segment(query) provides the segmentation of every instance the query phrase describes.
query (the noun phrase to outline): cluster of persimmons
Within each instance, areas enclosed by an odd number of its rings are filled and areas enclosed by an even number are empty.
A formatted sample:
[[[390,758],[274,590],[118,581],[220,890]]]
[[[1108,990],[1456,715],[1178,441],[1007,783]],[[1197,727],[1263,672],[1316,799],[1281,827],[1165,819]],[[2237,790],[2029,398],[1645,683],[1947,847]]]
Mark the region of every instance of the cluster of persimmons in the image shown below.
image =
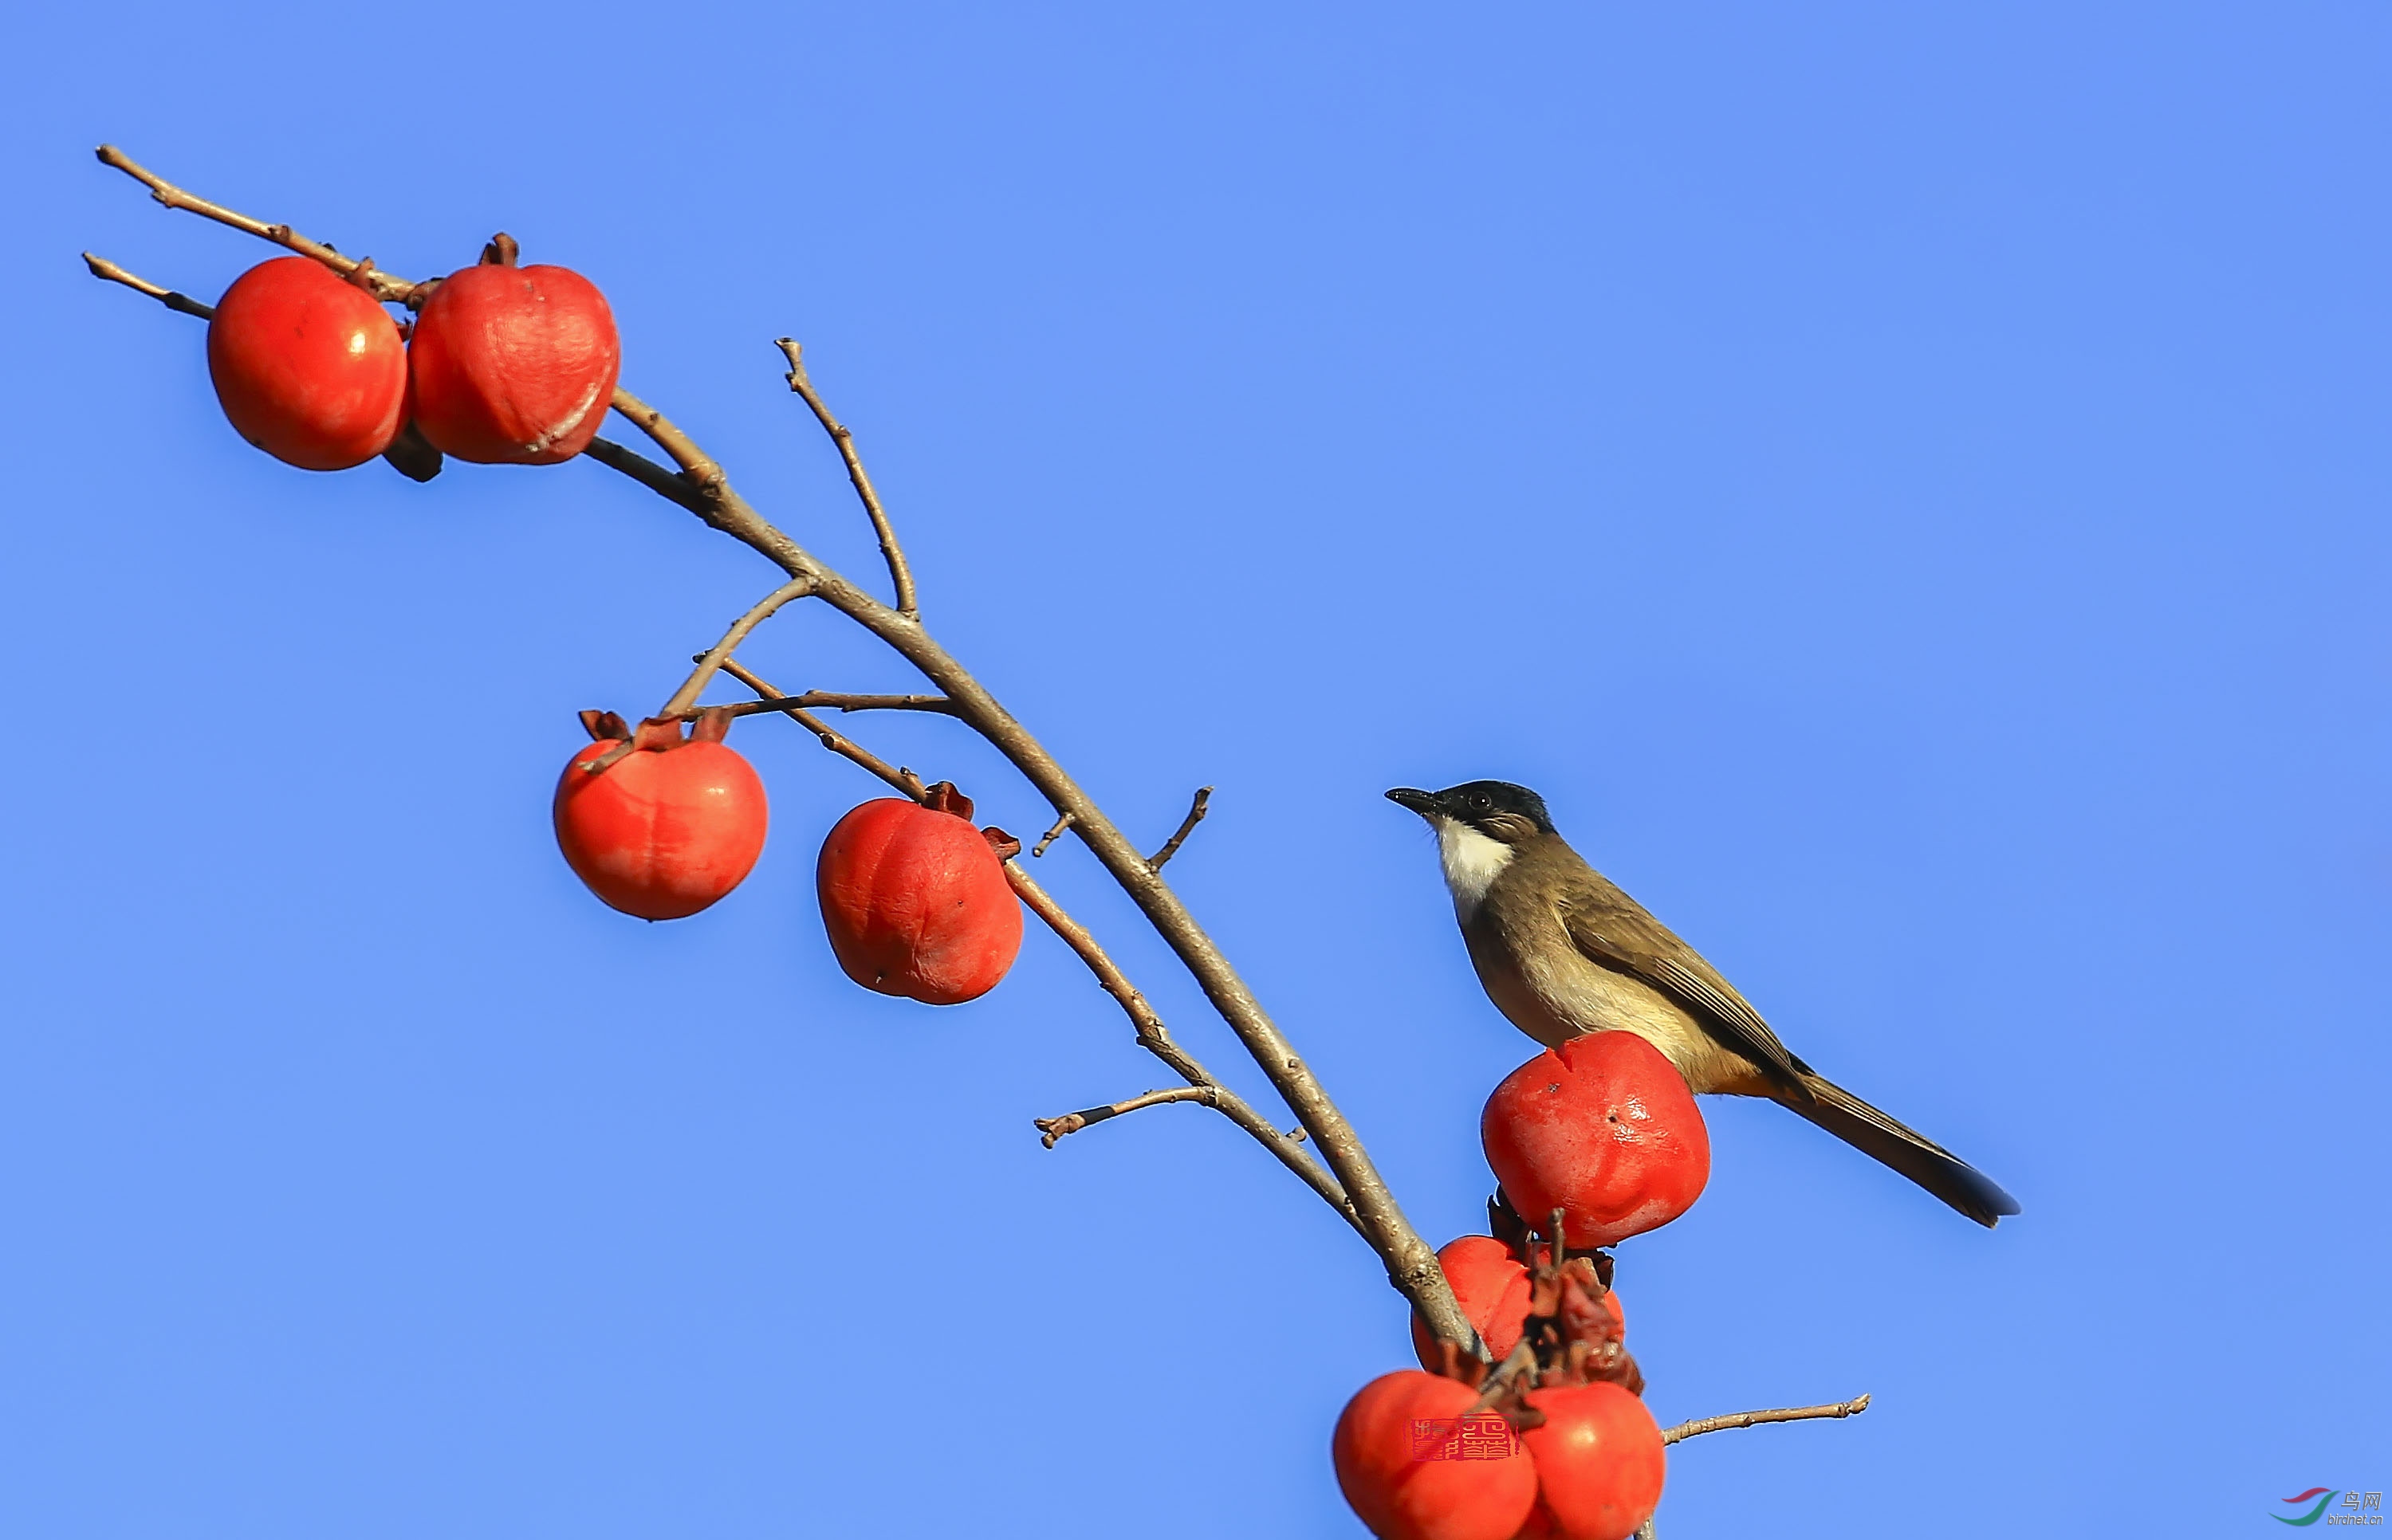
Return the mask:
[[[596,285],[561,265],[515,266],[515,243],[501,235],[474,265],[436,282],[410,327],[402,327],[362,283],[302,256],[270,259],[240,277],[216,306],[207,340],[211,374],[226,415],[244,439],[290,464],[311,470],[347,470],[383,454],[410,428],[440,452],[476,463],[556,464],[582,452],[593,438],[616,389],[620,347],[612,313]],[[769,817],[763,783],[747,760],[722,742],[732,718],[710,710],[694,722],[652,718],[632,728],[613,713],[582,714],[594,743],[572,757],[554,795],[555,836],[571,869],[607,905],[649,921],[688,917],[717,902],[748,876],[762,848]],[[1011,842],[970,824],[971,804],[942,783],[923,802],[884,797],[855,808],[832,829],[820,855],[817,884],[826,927],[842,969],[864,987],[940,1005],[970,1001],[995,986],[1015,960],[1023,925],[997,852]]]
[[[1332,1438],[1336,1474],[1355,1512],[1384,1540],[1624,1540],[1650,1516],[1662,1492],[1663,1436],[1646,1408],[1603,1249],[1669,1222],[1692,1205],[1709,1176],[1708,1135],[1683,1079],[1639,1037],[1607,1031],[1542,1053],[1497,1087],[1481,1120],[1484,1151],[1500,1185],[1492,1235],[1458,1238],[1437,1256],[1486,1357],[1412,1329],[1422,1366],[1376,1378],[1347,1405]],[[588,447],[614,394],[620,352],[612,313],[595,285],[563,266],[515,266],[514,243],[501,236],[476,265],[437,281],[410,326],[401,326],[364,285],[304,256],[266,261],[238,278],[215,310],[207,341],[211,373],[227,416],[245,439],[292,465],[327,471],[364,464],[410,431],[445,454],[478,463],[558,464]],[[571,757],[552,799],[555,835],[566,862],[613,909],[656,922],[704,911],[748,877],[767,837],[767,796],[752,766],[722,741],[734,717],[719,708],[630,725],[613,713],[583,713],[592,742]],[[847,975],[866,988],[934,1004],[963,1003],[995,987],[1018,953],[1023,923],[1002,862],[1018,846],[999,831],[974,828],[969,802],[942,782],[921,799],[880,798],[852,809],[829,831],[817,861],[817,893],[830,945]]]
[[[1579,1037],[1521,1066],[1496,1087],[1482,1114],[1482,1146],[1499,1185],[1489,1235],[1459,1237],[1437,1253],[1450,1286],[1485,1348],[1487,1360],[1435,1339],[1416,1317],[1411,1329],[1423,1369],[1393,1371],[1368,1384],[1345,1409],[1332,1443],[1338,1479],[1352,1508],[1381,1540],[1626,1540],[1653,1514],[1664,1484],[1664,1436],[1642,1401],[1643,1378],[1624,1348],[1624,1313],[1610,1288],[1611,1258],[1598,1250],[1668,1223],[1689,1209],[1708,1182],[1708,1132],[1684,1080],[1657,1049],[1627,1031]]]

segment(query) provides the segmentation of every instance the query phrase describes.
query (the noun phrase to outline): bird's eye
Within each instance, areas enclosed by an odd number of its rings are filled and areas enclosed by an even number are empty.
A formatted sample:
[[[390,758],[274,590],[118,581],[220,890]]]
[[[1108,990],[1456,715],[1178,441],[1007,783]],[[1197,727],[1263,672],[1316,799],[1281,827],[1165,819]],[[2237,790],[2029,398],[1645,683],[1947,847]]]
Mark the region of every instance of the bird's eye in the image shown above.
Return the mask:
[[[1491,806],[1491,800],[1487,794],[1475,794],[1471,800],[1472,807],[1476,809],[1483,811],[1488,809]]]

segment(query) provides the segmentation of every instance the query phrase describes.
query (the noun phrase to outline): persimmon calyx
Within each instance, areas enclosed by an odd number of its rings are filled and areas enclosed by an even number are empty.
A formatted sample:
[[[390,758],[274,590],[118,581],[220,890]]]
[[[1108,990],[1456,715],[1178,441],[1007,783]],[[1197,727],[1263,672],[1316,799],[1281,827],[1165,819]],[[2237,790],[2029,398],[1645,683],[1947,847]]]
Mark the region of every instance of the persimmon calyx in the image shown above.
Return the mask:
[[[962,794],[951,781],[941,781],[927,788],[922,797],[922,805],[931,810],[949,813],[968,822],[973,818],[974,805],[972,799]]]
[[[665,752],[689,742],[722,743],[735,714],[726,707],[710,707],[700,713],[693,731],[685,738],[683,721],[676,718],[648,718],[630,729],[619,714],[592,708],[578,714],[583,727],[596,742],[615,741],[615,746],[580,765],[585,774],[601,775],[620,759],[633,752]]]
[[[634,751],[659,752],[679,746],[684,740],[683,724],[677,718],[651,718],[643,720],[636,729],[631,743]]]
[[[578,713],[579,721],[593,741],[625,741],[630,737],[630,730],[623,718],[616,712],[591,708]]]
[[[997,826],[991,825],[981,829],[982,835],[1000,862],[1011,860],[1022,850],[1021,841]]]

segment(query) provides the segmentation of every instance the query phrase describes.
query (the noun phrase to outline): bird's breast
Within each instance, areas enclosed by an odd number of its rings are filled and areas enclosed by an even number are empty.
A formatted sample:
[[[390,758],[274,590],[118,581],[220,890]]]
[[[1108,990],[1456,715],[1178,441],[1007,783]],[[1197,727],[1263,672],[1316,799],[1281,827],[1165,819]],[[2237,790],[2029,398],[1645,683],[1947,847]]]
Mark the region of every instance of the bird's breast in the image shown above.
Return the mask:
[[[1689,1015],[1658,991],[1634,978],[1590,961],[1580,951],[1557,915],[1549,920],[1550,930],[1522,924],[1519,917],[1485,912],[1463,929],[1475,969],[1492,1003],[1522,1031],[1550,1048],[1590,1031],[1626,1030],[1637,1034],[1664,1055],[1696,1092],[1741,1091],[1753,1068],[1722,1047]]]

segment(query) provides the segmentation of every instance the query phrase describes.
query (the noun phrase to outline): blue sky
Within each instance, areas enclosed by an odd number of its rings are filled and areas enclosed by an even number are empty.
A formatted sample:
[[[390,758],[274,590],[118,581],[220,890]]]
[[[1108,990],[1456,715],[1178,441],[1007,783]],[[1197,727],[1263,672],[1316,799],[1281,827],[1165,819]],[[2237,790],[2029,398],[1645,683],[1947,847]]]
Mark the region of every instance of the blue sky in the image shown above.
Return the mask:
[[[1710,1102],[1715,1176],[1690,1216],[1620,1250],[1631,1337],[1662,1419],[1874,1392],[1860,1420],[1718,1435],[1675,1452],[1664,1535],[2252,1532],[2293,1491],[2392,1485],[2382,970],[2392,894],[2387,768],[2386,21],[2363,6],[530,6],[431,0],[406,18],[292,6],[27,11],[3,103],[0,409],[13,448],[0,659],[18,705],[0,919],[12,1003],[0,1048],[0,1529],[53,1537],[945,1534],[1351,1534],[1325,1454],[1344,1398],[1408,1354],[1401,1306],[1345,1228],[1220,1119],[1174,1106],[1039,1147],[1030,1119],[1166,1083],[1084,973],[1041,933],[994,995],[945,1012],[863,994],[837,974],[811,905],[819,837],[872,784],[782,723],[740,726],[775,813],[755,875],[702,918],[647,927],[598,906],[553,851],[546,801],[585,705],[647,710],[774,573],[599,466],[308,475],[247,450],[212,403],[198,325],[84,276],[82,248],[209,297],[268,249],[152,204],[88,153],[108,138],[171,177],[420,277],[466,264],[497,228],[604,286],[624,327],[626,383],[692,428],[785,527],[861,576],[874,556],[834,457],[782,386],[772,338],[797,334],[907,537],[930,624],[1130,828],[1160,842],[1199,783],[1218,790],[1171,875],[1346,1109],[1433,1244],[1479,1222],[1478,1106],[1530,1048],[1477,993],[1417,823],[1378,792],[1495,775],[1537,786],[1577,847],[1720,965],[1808,1060],[1993,1172],[2027,1211],[1988,1236],[1775,1107]],[[1202,1057],[1251,1091],[1260,1080],[1078,848],[1038,863]],[[907,689],[907,672],[820,613],[790,611],[743,654],[790,687]],[[1045,811],[950,724],[856,719],[884,754],[964,783],[992,820],[1034,834]]]

